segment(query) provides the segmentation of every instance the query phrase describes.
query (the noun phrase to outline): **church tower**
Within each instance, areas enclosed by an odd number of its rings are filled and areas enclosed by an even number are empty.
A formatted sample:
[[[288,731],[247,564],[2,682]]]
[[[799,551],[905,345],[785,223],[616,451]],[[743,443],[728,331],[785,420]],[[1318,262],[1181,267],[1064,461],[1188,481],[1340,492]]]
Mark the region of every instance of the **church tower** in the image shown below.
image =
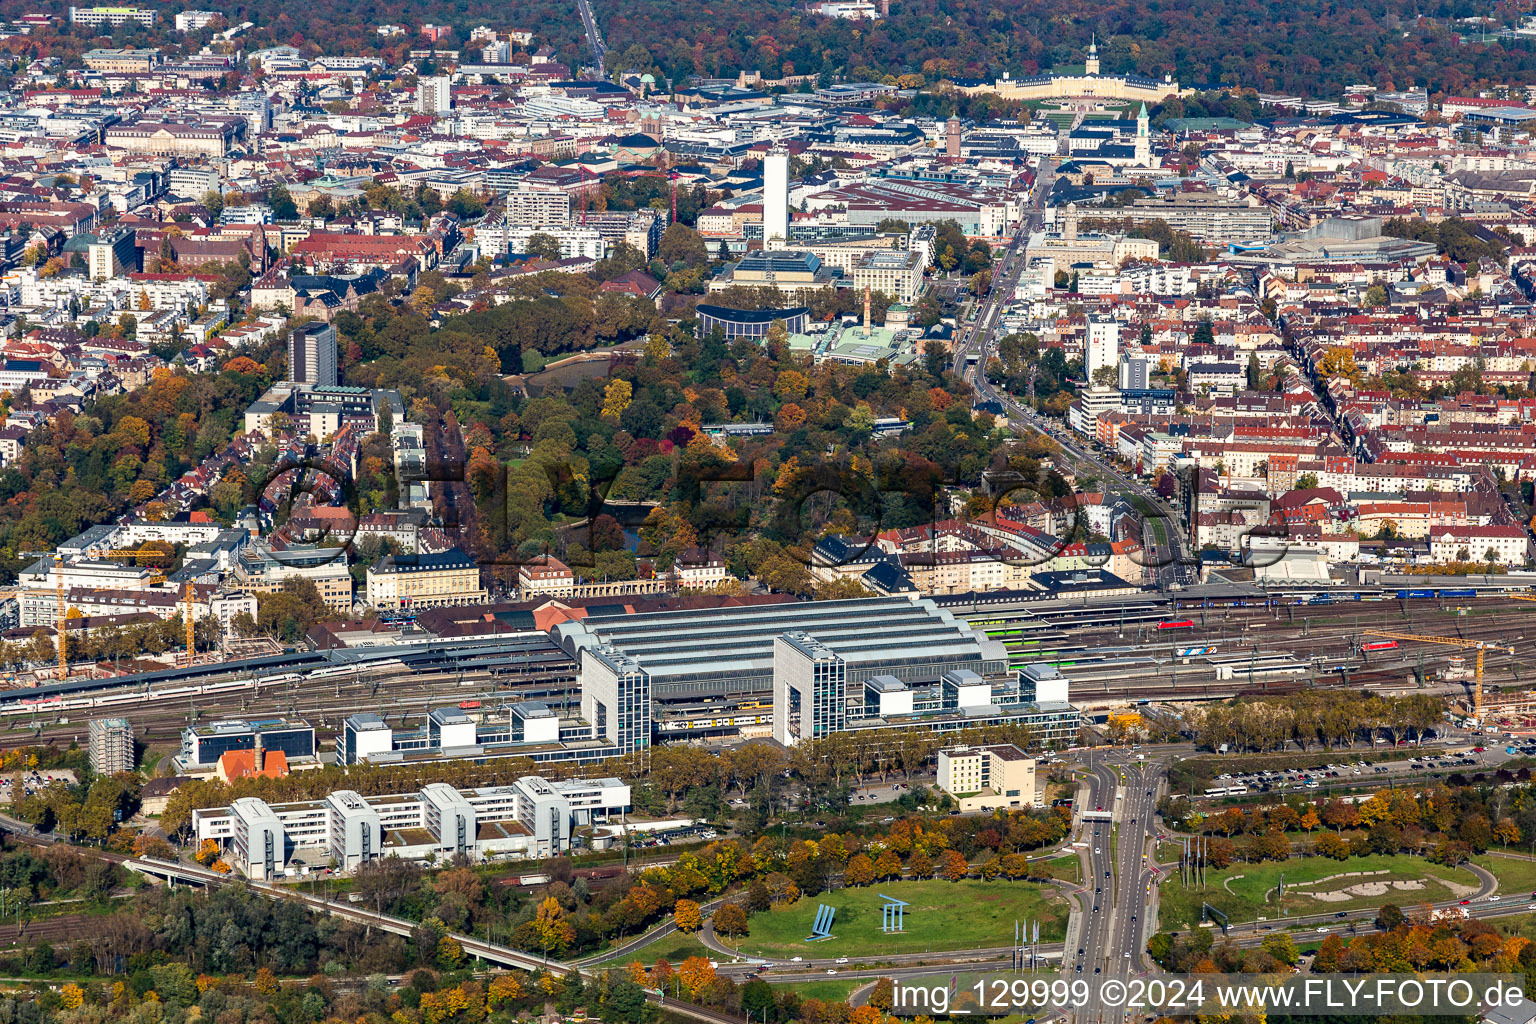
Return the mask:
[[[1143,101],[1137,119],[1137,129],[1135,143],[1135,165],[1139,167],[1152,167],[1149,127],[1149,118],[1146,106]]]
[[[1096,41],[1096,32],[1093,36],[1087,52],[1085,64],[1085,71],[1088,76],[1097,76],[1100,72],[1100,63],[1097,52]]]

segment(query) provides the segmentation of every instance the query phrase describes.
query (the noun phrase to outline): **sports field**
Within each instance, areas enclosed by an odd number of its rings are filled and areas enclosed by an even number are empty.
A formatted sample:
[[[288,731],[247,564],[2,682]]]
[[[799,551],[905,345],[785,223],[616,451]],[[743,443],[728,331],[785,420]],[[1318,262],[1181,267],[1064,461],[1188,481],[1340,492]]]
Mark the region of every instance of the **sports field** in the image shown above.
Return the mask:
[[[1015,921],[1040,921],[1040,941],[1059,941],[1064,935],[1069,907],[1056,888],[1027,882],[968,880],[956,883],[945,881],[904,881],[836,891],[802,899],[792,906],[750,915],[750,935],[733,942],[744,955],[786,959],[796,955],[820,959],[840,956],[876,958],[879,954],[1006,947],[1013,942]],[[882,894],[907,902],[902,934],[882,933]],[[819,903],[835,907],[831,940],[807,942]]]
[[[1207,871],[1204,887],[1181,885],[1177,868],[1170,869],[1162,887],[1160,926],[1168,930],[1198,924],[1202,901],[1228,914],[1232,922],[1249,922],[1262,918],[1277,922],[1284,917],[1373,909],[1392,902],[1402,907],[1468,897],[1481,886],[1476,876],[1464,868],[1449,869],[1409,855],[1375,855],[1338,861],[1330,858],[1310,857],[1256,864],[1236,863],[1224,869]],[[1277,888],[1284,879],[1283,907],[1277,900]]]

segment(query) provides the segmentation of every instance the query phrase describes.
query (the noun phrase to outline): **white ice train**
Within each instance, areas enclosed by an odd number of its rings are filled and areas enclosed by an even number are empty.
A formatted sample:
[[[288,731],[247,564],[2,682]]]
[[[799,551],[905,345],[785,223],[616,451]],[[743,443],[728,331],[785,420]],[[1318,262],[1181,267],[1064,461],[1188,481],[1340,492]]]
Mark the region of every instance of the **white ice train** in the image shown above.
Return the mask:
[[[240,679],[181,685],[155,689],[72,695],[56,695],[32,698],[23,697],[13,703],[0,705],[0,718],[30,717],[40,712],[72,711],[156,702],[186,697],[228,694],[267,688],[304,678],[296,672],[256,678]]]

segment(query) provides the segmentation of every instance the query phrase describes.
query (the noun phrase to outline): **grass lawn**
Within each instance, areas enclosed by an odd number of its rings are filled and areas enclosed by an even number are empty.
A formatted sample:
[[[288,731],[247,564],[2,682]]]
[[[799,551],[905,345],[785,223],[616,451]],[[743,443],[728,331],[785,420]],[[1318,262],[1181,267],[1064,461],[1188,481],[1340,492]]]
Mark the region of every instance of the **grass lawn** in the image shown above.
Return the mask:
[[[636,959],[650,965],[663,958],[675,963],[692,956],[700,956],[710,958],[716,955],[705,947],[699,940],[689,935],[674,932],[628,956],[608,960],[599,966],[606,967],[618,967],[626,965]]]
[[[846,1002],[855,989],[866,982],[865,979],[849,979],[829,978],[823,981],[774,984],[773,988],[794,991],[803,998],[820,1000],[826,1002]]]
[[[1047,862],[1051,868],[1054,877],[1080,885],[1082,877],[1081,862],[1079,857],[1074,853],[1051,859]]]
[[[1008,946],[1013,940],[1015,921],[1039,921],[1042,942],[1062,939],[1069,910],[1065,899],[1036,883],[970,880],[957,883],[932,880],[883,883],[864,888],[839,890],[799,901],[793,906],[755,914],[749,918],[750,934],[738,942],[742,954],[776,957],[878,956],[882,954]],[[881,893],[906,901],[905,932],[887,935],[881,932]],[[836,909],[829,941],[806,943],[819,903]]]
[[[1506,898],[1536,892],[1536,861],[1500,856],[1491,851],[1487,854],[1476,855],[1471,858],[1473,863],[1488,870],[1496,876],[1499,881],[1499,893]]]
[[[1236,863],[1225,869],[1208,871],[1204,890],[1183,887],[1175,870],[1163,886],[1161,901],[1162,927],[1168,930],[1198,924],[1202,900],[1228,914],[1233,922],[1250,922],[1262,917],[1272,921],[1288,916],[1378,908],[1389,902],[1405,907],[1420,903],[1452,899],[1478,887],[1478,878],[1465,868],[1449,869],[1409,855],[1380,855],[1336,861],[1328,858],[1310,857],[1258,864]],[[1350,886],[1372,883],[1403,882],[1412,888],[1390,886],[1385,892],[1346,893]],[[1274,892],[1283,875],[1286,889],[1283,908],[1276,905]],[[1333,895],[1344,898],[1318,899],[1313,893]],[[1386,871],[1354,878],[1351,873]],[[1330,881],[1311,884],[1327,877]]]

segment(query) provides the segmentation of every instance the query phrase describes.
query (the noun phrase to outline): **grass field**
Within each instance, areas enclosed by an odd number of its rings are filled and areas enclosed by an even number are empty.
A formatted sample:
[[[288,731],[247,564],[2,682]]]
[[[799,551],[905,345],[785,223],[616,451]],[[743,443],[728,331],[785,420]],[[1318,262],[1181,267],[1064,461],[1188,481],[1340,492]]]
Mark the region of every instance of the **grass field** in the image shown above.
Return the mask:
[[[1054,876],[1080,885],[1082,876],[1081,859],[1074,853],[1050,859],[1048,863]]]
[[[1499,856],[1491,852],[1487,854],[1472,856],[1472,862],[1488,870],[1496,876],[1499,881],[1499,893],[1505,897],[1525,895],[1536,891],[1536,862],[1520,858]]]
[[[1480,887],[1477,877],[1465,868],[1450,869],[1407,855],[1358,857],[1343,861],[1314,857],[1258,864],[1235,864],[1225,869],[1208,871],[1204,890],[1183,887],[1175,870],[1163,887],[1161,901],[1161,925],[1165,928],[1191,927],[1199,921],[1202,901],[1228,914],[1233,922],[1247,922],[1263,917],[1273,921],[1284,917],[1377,908],[1389,902],[1403,906],[1464,896]],[[1386,891],[1346,892],[1349,887],[1371,883],[1387,883]],[[1276,904],[1274,893],[1283,876],[1286,889],[1283,908]],[[1359,877],[1331,877],[1378,871],[1387,872]],[[1310,893],[1334,895],[1342,898],[1320,899]],[[1332,880],[1312,885],[1325,877]]]
[[[793,906],[751,915],[749,935],[738,942],[742,954],[784,958],[796,955],[821,958],[1008,946],[1012,942],[1015,921],[1039,921],[1042,942],[1062,939],[1069,909],[1064,898],[1039,885],[1025,882],[967,880],[957,883],[942,881],[912,881],[878,884],[867,888],[839,890],[799,901]],[[905,931],[897,935],[881,932],[881,893],[906,901]],[[805,942],[820,903],[836,908],[831,939],[812,943]]]
[[[774,988],[794,991],[803,998],[812,998],[827,1002],[846,1002],[854,990],[865,982],[861,979],[840,979],[830,977],[824,981],[775,984]]]
[[[692,956],[713,957],[714,953],[709,950],[697,939],[689,935],[674,932],[629,956],[615,958],[605,962],[600,966],[609,967],[624,966],[636,959],[650,965],[663,958],[675,963]]]

